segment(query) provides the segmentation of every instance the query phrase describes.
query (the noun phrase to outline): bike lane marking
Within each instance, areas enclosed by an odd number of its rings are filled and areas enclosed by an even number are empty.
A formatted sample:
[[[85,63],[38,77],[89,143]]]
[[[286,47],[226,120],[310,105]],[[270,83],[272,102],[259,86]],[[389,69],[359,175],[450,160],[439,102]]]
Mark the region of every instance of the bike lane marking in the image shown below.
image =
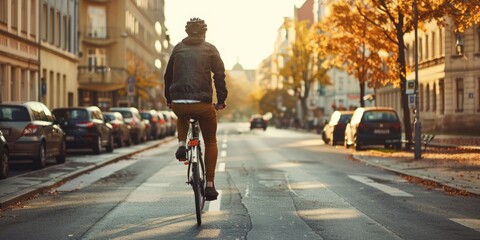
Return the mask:
[[[218,195],[217,200],[213,201],[209,201],[208,210],[206,211],[211,212],[216,212],[220,211],[221,202],[222,196],[222,190],[216,190],[218,191]]]
[[[399,189],[382,184],[378,183],[367,177],[363,176],[359,176],[349,175],[350,178],[354,180],[359,182],[377,189],[382,191],[392,196],[403,197],[412,197],[414,196],[410,194]]]
[[[480,232],[480,220],[478,219],[467,219],[453,218],[448,219],[464,226],[472,229],[476,231]]]

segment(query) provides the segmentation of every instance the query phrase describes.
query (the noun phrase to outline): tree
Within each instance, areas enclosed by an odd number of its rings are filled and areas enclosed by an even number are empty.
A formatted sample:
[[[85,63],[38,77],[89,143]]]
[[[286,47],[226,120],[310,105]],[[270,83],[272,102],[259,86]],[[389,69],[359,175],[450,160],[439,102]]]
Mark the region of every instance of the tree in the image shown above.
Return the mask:
[[[345,0],[345,2],[356,9],[361,18],[371,24],[380,34],[376,35],[377,38],[381,38],[394,44],[395,48],[391,51],[396,57],[396,62],[394,68],[399,67],[398,80],[401,93],[401,102],[403,107],[403,111],[405,130],[405,134],[407,142],[407,148],[411,148],[412,138],[412,130],[410,112],[408,107],[408,100],[405,92],[406,84],[407,69],[405,51],[406,48],[404,38],[405,34],[414,30],[414,19],[413,4],[415,0],[399,0],[395,1],[379,0]],[[418,0],[418,21],[420,29],[424,23],[435,20],[440,24],[446,24],[445,17],[450,17],[453,21],[458,32],[463,32],[464,29],[480,21],[480,7],[477,1],[459,0],[455,1],[449,0]]]
[[[160,82],[160,72],[157,71],[149,72],[147,68],[143,62],[139,61],[132,55],[128,55],[128,59],[127,74],[135,78],[135,84],[134,82],[135,90],[134,95],[147,102],[150,102],[152,106],[156,106],[157,102],[162,100],[154,98],[150,93],[151,89],[162,88],[164,84]],[[125,83],[125,88],[119,90],[119,94],[123,95],[127,95],[127,83]]]
[[[378,38],[379,32],[373,25],[361,17],[355,8],[345,2],[340,2],[333,4],[330,8],[330,15],[321,21],[316,27],[319,33],[315,40],[315,45],[324,60],[322,64],[325,68],[337,67],[344,70],[349,74],[355,77],[359,82],[360,96],[360,106],[364,107],[365,86],[374,87],[383,86],[388,83],[395,82],[398,68],[384,68],[383,65],[395,66],[396,53],[386,59],[382,54],[390,51],[393,47],[391,42],[381,38]]]
[[[283,55],[285,62],[284,66],[279,69],[279,75],[287,78],[288,80],[283,85],[288,89],[293,90],[295,96],[301,101],[302,120],[306,120],[307,112],[308,110],[307,101],[309,97],[310,90],[314,83],[318,81],[322,84],[330,84],[330,81],[326,73],[326,69],[320,67],[320,61],[318,53],[311,43],[314,39],[316,33],[313,28],[307,28],[307,21],[286,21],[283,26],[287,29],[293,25],[295,32],[295,40],[289,47],[289,53]]]

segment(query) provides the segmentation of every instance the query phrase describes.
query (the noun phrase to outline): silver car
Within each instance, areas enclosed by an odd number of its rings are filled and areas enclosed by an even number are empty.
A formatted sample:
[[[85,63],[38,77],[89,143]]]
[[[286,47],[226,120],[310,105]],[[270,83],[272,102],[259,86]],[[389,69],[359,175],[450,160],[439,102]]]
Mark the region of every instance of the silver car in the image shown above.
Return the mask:
[[[50,110],[41,102],[28,101],[30,102],[13,102],[0,104],[0,128],[8,144],[11,159],[32,159],[36,169],[45,167],[47,158],[55,157],[57,163],[61,163],[65,162],[66,156],[65,134],[56,121]]]

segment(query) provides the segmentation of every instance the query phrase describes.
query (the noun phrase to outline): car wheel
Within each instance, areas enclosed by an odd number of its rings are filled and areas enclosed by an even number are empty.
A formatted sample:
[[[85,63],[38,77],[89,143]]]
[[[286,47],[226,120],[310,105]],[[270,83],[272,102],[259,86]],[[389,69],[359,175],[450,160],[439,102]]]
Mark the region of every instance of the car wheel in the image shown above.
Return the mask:
[[[108,143],[106,147],[106,151],[110,153],[114,151],[114,139],[112,135],[110,135]]]
[[[100,154],[102,147],[101,137],[99,135],[96,139],[96,143],[93,145],[92,149],[94,154]]]
[[[8,176],[9,168],[9,160],[8,149],[4,147],[2,155],[0,157],[0,179],[4,179]]]
[[[36,169],[40,169],[45,167],[46,163],[46,160],[47,156],[45,144],[42,142],[39,148],[39,152],[36,158],[34,158],[34,166]]]
[[[65,139],[63,139],[61,144],[61,148],[58,156],[56,156],[56,163],[65,163],[66,159],[66,146]]]

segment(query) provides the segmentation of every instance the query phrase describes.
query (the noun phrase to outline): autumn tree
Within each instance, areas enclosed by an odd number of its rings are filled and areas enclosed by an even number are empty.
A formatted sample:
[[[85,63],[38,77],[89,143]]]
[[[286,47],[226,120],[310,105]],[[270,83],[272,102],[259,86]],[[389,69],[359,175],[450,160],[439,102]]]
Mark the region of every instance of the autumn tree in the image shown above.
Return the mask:
[[[320,62],[319,55],[315,47],[310,43],[314,40],[316,33],[314,29],[308,27],[306,21],[287,21],[283,24],[286,29],[293,27],[295,31],[295,40],[290,44],[288,53],[283,55],[283,59],[285,59],[284,65],[279,70],[279,75],[284,77],[288,80],[283,83],[284,87],[293,91],[294,95],[300,100],[301,105],[302,119],[306,120],[308,110],[307,101],[309,97],[310,91],[316,81],[322,84],[331,84],[325,69],[320,66]]]
[[[163,84],[160,80],[161,73],[157,71],[149,71],[143,62],[138,60],[132,55],[128,55],[128,60],[127,73],[129,77],[134,77],[134,89],[135,87],[134,95],[146,102],[149,102],[152,106],[156,106],[159,100],[161,99],[157,99],[150,94],[152,89],[162,88]],[[122,95],[127,95],[127,88],[128,83],[125,83],[125,87],[118,92]]]
[[[396,55],[394,51],[391,56],[387,56],[393,47],[393,43],[382,38],[376,37],[381,33],[373,25],[361,17],[354,7],[345,2],[339,2],[334,4],[330,8],[330,15],[321,21],[316,27],[319,33],[316,37],[315,42],[315,46],[321,54],[324,60],[322,64],[327,69],[333,67],[345,70],[349,74],[358,79],[360,94],[360,106],[365,107],[365,101],[364,99],[366,86],[373,87],[383,86],[392,82],[397,82],[397,68],[392,67],[388,68],[381,66],[395,66]]]
[[[404,40],[405,34],[414,31],[414,16],[413,5],[415,0],[399,0],[395,1],[377,0],[346,0],[340,2],[346,2],[356,10],[363,20],[371,24],[380,34],[376,34],[375,37],[384,39],[394,44],[395,48],[390,50],[396,57],[396,62],[393,68],[398,67],[398,80],[401,93],[401,102],[403,107],[403,111],[405,130],[405,135],[407,142],[407,148],[411,148],[412,138],[412,128],[410,120],[411,118],[409,109],[407,96],[405,92],[406,86],[407,66],[405,52],[406,46]],[[462,32],[468,27],[480,21],[480,6],[477,1],[466,1],[460,0],[456,1],[448,0],[418,0],[417,4],[418,8],[418,22],[421,28],[422,24],[435,20],[440,24],[446,24],[445,17],[450,17],[453,21],[457,32]]]

